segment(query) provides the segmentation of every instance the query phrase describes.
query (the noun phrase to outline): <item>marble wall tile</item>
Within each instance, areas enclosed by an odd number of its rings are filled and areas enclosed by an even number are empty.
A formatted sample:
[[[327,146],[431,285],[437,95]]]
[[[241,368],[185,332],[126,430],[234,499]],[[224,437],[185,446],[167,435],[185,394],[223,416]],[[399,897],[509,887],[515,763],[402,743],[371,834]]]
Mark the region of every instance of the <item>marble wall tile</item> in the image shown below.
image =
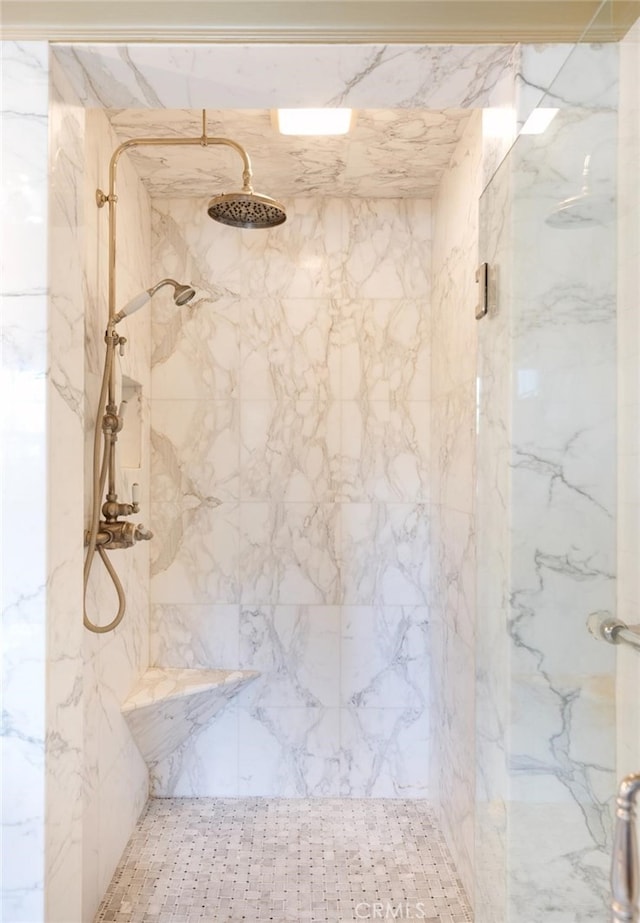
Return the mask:
[[[240,387],[243,400],[319,401],[324,404],[327,400],[340,397],[341,356],[339,332],[340,302],[324,297],[278,298],[270,295],[243,299],[241,311]]]
[[[430,497],[430,477],[431,473],[428,422],[429,403],[425,401],[398,404],[383,400],[371,402],[342,401],[341,457],[338,472],[341,499],[346,501],[391,502],[427,502]]]
[[[431,241],[431,208],[428,200],[403,199],[387,200],[382,199],[366,200],[344,200],[343,211],[344,216],[341,253],[342,271],[341,293],[343,297],[362,298],[405,298],[428,299],[430,284],[430,264],[428,257]]]
[[[352,196],[359,198],[430,198],[435,192],[470,113],[468,109],[425,110],[359,108],[346,139],[340,136],[307,136],[281,135],[273,123],[268,109],[213,109],[209,107],[206,114],[208,135],[240,140],[251,156],[255,188],[283,199],[312,195],[319,197]],[[152,197],[202,197],[204,191],[229,190],[238,187],[240,163],[236,152],[224,147],[204,149],[199,145],[170,148],[157,147],[133,147],[129,154]],[[132,137],[199,137],[202,127],[202,114],[200,110],[138,109],[110,111],[111,124],[123,141]]]
[[[236,797],[239,793],[239,727],[238,704],[230,703],[210,722],[181,747],[165,759],[154,765],[152,771],[152,784],[155,797]]]
[[[153,46],[142,44],[130,46],[81,45],[58,45],[56,51],[84,105],[108,108],[203,108],[215,99],[220,108],[274,108],[278,106],[334,106],[442,109],[447,107],[480,108],[493,105],[505,70],[509,69],[512,58],[512,45],[361,45],[287,45],[279,47],[276,59],[268,45],[172,45],[164,51],[160,67]]]
[[[239,667],[239,608],[238,604],[226,605],[199,605],[163,604],[153,606],[151,611],[150,632],[150,663],[155,666],[179,668],[213,668],[231,669]]]
[[[343,705],[359,708],[408,707],[426,713],[428,701],[429,673],[429,646],[428,625],[429,609],[425,606],[349,606],[343,608],[340,674],[340,700]]]
[[[221,502],[213,498],[196,496],[169,503],[154,503],[151,508],[150,523],[155,536],[151,551],[151,598],[154,603],[233,603],[239,600],[240,507],[236,501]]]
[[[48,57],[46,43],[3,43],[1,105],[2,114],[3,203],[2,312],[3,391],[11,396],[2,407],[3,601],[3,784],[11,794],[2,807],[2,915],[17,922],[43,918],[45,903],[45,800],[46,666],[47,494],[46,448],[47,438],[46,372],[47,362],[47,254],[46,239],[47,205]]]
[[[636,23],[620,45],[620,95],[618,153],[618,196],[617,207],[619,219],[618,254],[618,490],[617,508],[618,542],[617,566],[618,580],[617,604],[618,614],[628,625],[640,622],[640,578],[637,565],[640,536],[640,356],[640,326],[638,266],[640,262],[640,227],[635,193],[638,187],[638,163],[640,159],[640,94],[637,89],[640,66],[640,23]],[[617,773],[619,777],[638,770],[640,763],[640,665],[637,652],[620,645],[617,662],[616,714],[617,718]]]
[[[338,606],[300,605],[248,606],[241,606],[240,621],[240,665],[242,669],[258,670],[261,674],[244,697],[244,702],[267,707],[276,706],[282,707],[303,706],[308,708],[335,707],[340,704],[340,684],[336,680],[336,667],[341,655],[341,610]]]
[[[258,703],[250,708],[241,708],[239,715],[239,794],[244,797],[253,795],[286,797],[335,796],[338,792],[340,773],[340,710],[336,708],[310,708],[297,706],[277,707],[264,706]]]
[[[209,225],[200,201],[175,199],[154,204],[154,258],[163,273],[203,284],[203,300],[192,313],[162,307],[154,313],[153,432],[154,467],[158,472],[154,506],[152,655],[159,663],[216,665],[236,647],[239,665],[262,673],[241,698],[235,735],[239,749],[237,792],[244,794],[340,794],[352,770],[342,772],[340,730],[346,709],[358,708],[365,722],[392,698],[399,722],[382,722],[377,744],[362,744],[358,759],[371,761],[390,735],[413,735],[424,752],[428,735],[426,692],[428,665],[426,634],[430,478],[428,301],[431,218],[429,202],[291,199],[288,224],[264,235]],[[213,723],[210,729],[163,764],[154,775],[155,792],[194,794],[233,790]],[[391,783],[398,762],[395,757],[377,769],[363,766],[364,777],[347,782],[356,794],[366,788],[395,796],[407,786],[424,791],[427,764],[417,758],[402,769],[403,784]],[[380,272],[365,298],[353,273],[372,274],[366,241],[375,240],[375,260]],[[353,664],[353,677],[340,668],[341,660]]]
[[[415,769],[427,765],[429,760],[428,723],[423,710],[408,708],[363,708],[351,707],[341,710],[341,729],[340,795],[350,797],[429,797],[429,792],[425,774]]]
[[[57,921],[79,918],[81,911],[81,886],[79,872],[82,860],[83,760],[83,729],[82,716],[83,628],[79,614],[82,603],[82,577],[84,409],[83,404],[84,373],[82,240],[84,227],[83,200],[83,156],[84,114],[62,74],[51,61],[51,98],[49,112],[50,164],[49,207],[50,304],[48,330],[48,426],[57,436],[51,443],[48,459],[49,494],[48,511],[49,522],[47,644],[47,765],[46,918]],[[60,484],[68,484],[70,488],[60,491]]]
[[[430,399],[431,359],[430,340],[428,334],[428,299],[364,299],[359,297],[353,301],[341,302],[341,312],[337,322],[341,362],[341,395],[343,400],[392,401],[399,403],[425,401]]]
[[[191,274],[177,270],[175,276],[199,286],[195,298],[181,309],[172,304],[156,312],[154,304],[154,321],[152,331],[152,389],[155,400],[227,400],[239,397],[239,326],[240,306],[237,298],[219,297],[206,293]]]
[[[99,815],[97,837],[100,844],[98,871],[98,894],[103,896],[114,873],[114,865],[122,854],[133,829],[148,799],[149,787],[149,777],[148,770],[133,740],[130,738],[109,771],[102,776],[98,797],[98,807]],[[123,797],[123,780],[126,780],[126,797]]]
[[[335,498],[340,475],[340,427],[342,411],[340,402],[324,403],[318,400],[300,400],[281,402],[261,400],[242,400],[242,427],[240,451],[241,489],[242,500],[297,502],[328,501]]]
[[[151,496],[152,502],[159,504],[180,502],[183,498],[188,497],[201,504],[239,499],[240,486],[239,431],[239,406],[237,400],[176,400],[154,400],[154,420],[151,435],[154,469]]]
[[[432,486],[432,495],[435,501],[446,508],[471,513],[474,507],[475,487],[471,474],[475,450],[476,427],[475,414],[476,382],[472,380],[468,381],[432,402],[432,439],[434,447],[432,462],[433,479]]]
[[[350,503],[341,505],[340,533],[340,554],[343,603],[347,605],[369,604],[422,605],[427,603],[429,531],[429,517],[427,504],[371,503]]]
[[[474,899],[475,862],[474,829],[476,824],[474,762],[470,753],[475,736],[475,692],[473,680],[475,669],[476,592],[475,460],[476,452],[476,374],[477,324],[474,307],[478,297],[475,275],[479,231],[477,205],[485,170],[490,160],[480,114],[475,112],[468,123],[434,203],[434,233],[431,332],[432,349],[430,424],[433,450],[431,464],[432,532],[430,547],[430,595],[432,616],[430,628],[431,672],[430,703],[432,718],[430,765],[434,801],[459,874],[472,904]]]
[[[509,394],[511,371],[510,316],[508,310],[493,312],[488,323],[478,328],[478,399],[477,484],[477,529],[482,538],[477,547],[476,716],[475,802],[476,820],[475,853],[476,867],[475,914],[479,921],[490,923],[505,920],[507,912],[508,793],[506,744],[504,738],[509,712],[509,642],[507,628],[510,586],[509,579],[509,498]],[[509,306],[512,289],[510,255],[512,242],[510,222],[503,217],[512,213],[513,205],[511,165],[508,160],[502,165],[480,200],[481,258],[501,268],[496,280],[496,304]]]
[[[241,549],[240,570],[241,602],[246,603],[278,602],[287,603],[330,604],[340,602],[340,570],[339,563],[340,521],[339,510],[334,503],[241,503],[240,520],[240,535]]]

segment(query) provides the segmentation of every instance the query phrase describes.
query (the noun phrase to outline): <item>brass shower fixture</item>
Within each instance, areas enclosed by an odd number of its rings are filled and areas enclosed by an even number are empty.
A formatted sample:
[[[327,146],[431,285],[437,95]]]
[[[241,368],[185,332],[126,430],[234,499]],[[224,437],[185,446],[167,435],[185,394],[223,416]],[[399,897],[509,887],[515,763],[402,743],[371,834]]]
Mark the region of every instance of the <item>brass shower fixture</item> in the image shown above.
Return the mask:
[[[224,145],[233,148],[243,160],[241,192],[213,196],[208,205],[208,214],[216,221],[239,228],[268,228],[277,226],[286,220],[285,208],[272,198],[253,192],[251,162],[245,149],[232,139],[208,136],[206,132],[206,111],[202,110],[202,135],[189,138],[131,138],[118,146],[110,159],[108,193],[96,190],[96,203],[99,209],[108,204],[108,316],[105,336],[106,352],[93,445],[92,508],[90,526],[85,535],[84,592],[83,617],[85,628],[97,633],[106,633],[116,628],[124,616],[126,600],[122,584],[107,554],[108,550],[127,548],[154,536],[141,524],[135,525],[122,518],[139,513],[139,485],[133,485],[131,503],[119,503],[116,489],[116,443],[124,421],[125,400],[118,407],[115,397],[115,356],[118,349],[122,352],[126,341],[115,329],[119,322],[145,305],[158,290],[167,285],[173,286],[175,305],[182,306],[194,297],[196,289],[167,278],[131,299],[121,310],[116,312],[116,268],[117,166],[122,153],[131,148],[141,146],[208,146]],[[118,609],[115,617],[106,626],[99,626],[90,620],[86,612],[86,591],[92,564],[96,551],[103,562],[115,587],[118,598]],[[99,505],[106,486],[107,490],[105,503]],[[99,412],[105,407],[101,421]]]

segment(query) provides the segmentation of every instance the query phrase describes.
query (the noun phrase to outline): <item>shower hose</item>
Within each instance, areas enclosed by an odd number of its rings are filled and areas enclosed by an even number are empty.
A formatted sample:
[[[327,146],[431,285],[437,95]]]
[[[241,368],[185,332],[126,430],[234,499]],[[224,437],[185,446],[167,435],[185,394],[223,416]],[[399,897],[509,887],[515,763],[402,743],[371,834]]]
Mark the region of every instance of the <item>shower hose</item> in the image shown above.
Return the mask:
[[[126,604],[125,594],[120,580],[105,550],[97,544],[100,516],[100,501],[104,492],[109,463],[112,434],[103,433],[100,424],[100,414],[107,401],[107,395],[112,375],[115,343],[111,337],[107,337],[105,361],[94,431],[92,475],[92,508],[86,555],[84,564],[83,609],[83,621],[86,628],[95,633],[106,633],[116,628],[124,616]],[[88,581],[96,550],[99,555],[114,585],[118,599],[118,610],[114,619],[106,625],[100,626],[92,622],[87,615],[86,600]],[[102,454],[100,450],[101,435],[104,443]]]

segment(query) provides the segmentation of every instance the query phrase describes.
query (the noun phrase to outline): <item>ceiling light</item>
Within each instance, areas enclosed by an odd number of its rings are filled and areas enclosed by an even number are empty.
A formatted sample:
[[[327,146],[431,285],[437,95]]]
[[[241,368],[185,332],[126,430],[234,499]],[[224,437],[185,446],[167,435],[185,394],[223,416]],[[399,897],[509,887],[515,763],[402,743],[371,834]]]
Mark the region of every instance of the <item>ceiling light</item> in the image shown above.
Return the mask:
[[[277,127],[281,134],[288,135],[303,135],[310,136],[346,134],[350,130],[352,123],[352,110],[344,108],[316,108],[312,109],[277,109]]]
[[[559,110],[558,108],[550,108],[540,107],[534,109],[526,121],[521,130],[521,134],[542,134],[547,129],[551,122],[557,114]]]

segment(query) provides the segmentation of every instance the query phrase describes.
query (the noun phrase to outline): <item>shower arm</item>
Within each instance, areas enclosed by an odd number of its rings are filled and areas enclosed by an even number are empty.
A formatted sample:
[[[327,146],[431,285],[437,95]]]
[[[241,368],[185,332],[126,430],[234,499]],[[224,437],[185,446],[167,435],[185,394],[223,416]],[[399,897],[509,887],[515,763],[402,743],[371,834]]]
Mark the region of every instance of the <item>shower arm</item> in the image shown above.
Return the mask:
[[[202,133],[199,137],[183,138],[134,138],[126,140],[115,149],[110,160],[109,171],[109,187],[107,195],[100,189],[96,189],[96,203],[100,209],[108,203],[108,321],[106,337],[115,336],[116,310],[116,266],[117,250],[116,246],[117,216],[117,168],[121,156],[125,151],[138,146],[200,146],[205,147],[219,145],[230,147],[238,153],[243,162],[243,193],[253,194],[251,161],[248,153],[242,145],[230,139],[222,137],[208,136],[206,132],[206,110],[202,109]],[[113,441],[108,466],[108,499],[115,503],[115,441]],[[108,397],[108,412],[116,413],[115,394],[115,350],[111,356],[112,368],[109,378]]]
[[[109,204],[109,222],[108,295],[109,325],[113,323],[116,311],[116,221],[117,189],[117,166],[122,153],[132,148],[140,146],[207,146],[221,145],[230,147],[238,153],[243,163],[243,193],[253,194],[252,177],[252,168],[249,155],[242,145],[229,138],[208,136],[206,132],[206,110],[202,110],[202,133],[199,137],[185,138],[137,138],[129,139],[118,146],[111,157],[109,168],[109,189],[107,195],[99,188],[96,192],[96,201],[99,208]]]

